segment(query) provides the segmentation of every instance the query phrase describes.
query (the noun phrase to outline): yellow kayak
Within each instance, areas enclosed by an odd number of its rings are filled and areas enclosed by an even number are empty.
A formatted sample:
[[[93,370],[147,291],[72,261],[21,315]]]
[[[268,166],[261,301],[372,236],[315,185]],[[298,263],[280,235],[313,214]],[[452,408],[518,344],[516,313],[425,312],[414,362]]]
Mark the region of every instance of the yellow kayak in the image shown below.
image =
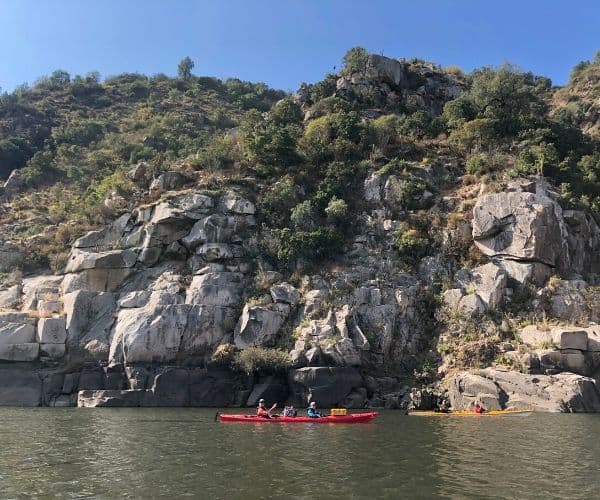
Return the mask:
[[[465,410],[459,411],[444,412],[426,411],[412,411],[408,412],[408,415],[415,416],[444,416],[449,417],[449,416],[472,417],[499,416],[527,416],[531,414],[533,410],[492,410],[481,413],[477,413],[473,411]]]

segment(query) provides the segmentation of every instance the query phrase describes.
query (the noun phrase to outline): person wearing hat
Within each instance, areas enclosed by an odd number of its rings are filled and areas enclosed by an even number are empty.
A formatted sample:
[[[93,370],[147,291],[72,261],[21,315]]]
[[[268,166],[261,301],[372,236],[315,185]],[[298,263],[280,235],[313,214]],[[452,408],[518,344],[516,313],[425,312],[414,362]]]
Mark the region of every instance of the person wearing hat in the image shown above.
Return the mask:
[[[312,401],[309,406],[307,410],[307,416],[311,418],[316,418],[323,417],[321,413],[316,411],[317,407],[316,402]]]
[[[271,418],[271,412],[276,408],[277,404],[275,402],[273,405],[270,409],[267,410],[265,406],[265,400],[261,398],[259,401],[256,415],[262,417],[267,418]]]

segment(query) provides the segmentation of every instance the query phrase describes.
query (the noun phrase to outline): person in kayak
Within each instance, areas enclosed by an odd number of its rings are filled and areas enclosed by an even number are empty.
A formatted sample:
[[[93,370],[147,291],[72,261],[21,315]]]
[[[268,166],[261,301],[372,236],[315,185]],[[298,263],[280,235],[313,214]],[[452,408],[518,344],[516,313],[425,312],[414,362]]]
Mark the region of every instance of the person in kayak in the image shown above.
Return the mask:
[[[258,404],[257,413],[256,411],[257,416],[259,416],[265,418],[271,418],[272,416],[272,411],[276,408],[277,404],[278,403],[274,403],[271,408],[267,410],[265,406],[265,401],[264,399],[260,399]]]
[[[484,407],[478,402],[475,402],[473,407],[473,411],[480,414],[485,412],[486,411]]]
[[[296,417],[297,415],[297,411],[294,407],[293,405],[286,405],[284,408],[282,415],[282,416],[287,417]]]
[[[307,416],[311,418],[319,418],[323,416],[321,413],[316,411],[317,406],[315,401],[311,402],[307,410]]]

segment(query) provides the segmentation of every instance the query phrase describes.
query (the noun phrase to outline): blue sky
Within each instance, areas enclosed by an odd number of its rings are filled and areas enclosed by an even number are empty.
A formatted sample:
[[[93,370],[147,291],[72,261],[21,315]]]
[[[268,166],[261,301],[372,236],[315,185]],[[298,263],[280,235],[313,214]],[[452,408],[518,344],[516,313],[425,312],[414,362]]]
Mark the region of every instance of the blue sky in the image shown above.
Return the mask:
[[[497,65],[507,61],[551,78],[555,84],[564,84],[572,67],[581,60],[593,58],[600,45],[600,1],[596,0],[429,0],[425,2],[410,1],[356,0],[225,0],[217,1],[161,0],[0,0],[0,88],[10,91],[20,83],[29,82],[56,69],[65,69],[74,75],[96,70],[104,77],[124,72],[175,74],[178,61],[188,54],[195,62],[194,74],[262,81],[274,87],[294,91],[302,81],[315,82],[337,65],[348,48],[359,45],[371,51],[393,57],[419,57],[444,65],[457,65],[468,71],[486,65]]]

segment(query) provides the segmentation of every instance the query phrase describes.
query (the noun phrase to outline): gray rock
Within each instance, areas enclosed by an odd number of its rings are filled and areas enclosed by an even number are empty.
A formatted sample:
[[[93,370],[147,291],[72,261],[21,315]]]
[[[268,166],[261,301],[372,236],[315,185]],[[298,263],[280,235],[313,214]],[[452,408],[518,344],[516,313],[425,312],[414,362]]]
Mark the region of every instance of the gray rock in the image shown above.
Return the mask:
[[[147,185],[148,180],[149,170],[147,163],[143,162],[140,162],[126,173],[126,177],[138,185],[143,186]]]
[[[63,309],[63,302],[59,300],[38,300],[37,309],[39,313],[43,316],[49,316],[54,314],[58,314],[62,313]]]
[[[48,293],[54,294],[60,291],[63,276],[37,276],[35,277],[23,279],[23,291],[22,308],[24,311],[33,310],[37,310],[37,304],[39,300],[43,300],[46,298]]]
[[[219,260],[225,260],[230,259],[234,257],[234,253],[232,248],[230,245],[222,243],[205,243],[198,248],[197,253],[203,257],[209,262]]]
[[[21,300],[22,286],[18,284],[10,287],[4,290],[0,290],[0,309],[15,309]]]
[[[473,397],[477,397],[484,391],[490,391],[493,387],[490,383],[497,387],[497,398],[493,404],[505,409],[528,409],[538,411],[561,412],[594,412],[600,410],[600,402],[594,379],[575,374],[541,375],[530,375],[509,371],[504,371],[488,368],[471,374],[463,372],[456,375],[450,389],[450,398],[454,409],[467,409]],[[475,376],[478,381],[485,379],[481,387],[473,386],[469,395],[465,395],[463,379],[470,379]]]
[[[231,371],[224,369],[219,370],[211,369],[194,369],[190,375],[190,406],[223,407],[229,406],[233,402],[236,388],[236,381]]]
[[[66,323],[65,318],[42,318],[38,321],[37,334],[37,340],[39,343],[50,344],[64,344],[66,341]]]
[[[73,273],[91,269],[120,269],[131,268],[135,263],[137,259],[137,253],[129,249],[123,250],[115,250],[95,253],[82,251],[73,249],[65,270],[66,273]]]
[[[210,272],[205,274],[194,276],[186,294],[186,304],[208,305],[234,307],[238,306],[241,300],[242,284],[243,275],[239,273],[225,272]]]
[[[265,399],[265,400],[269,406],[273,403],[281,403],[286,401],[289,393],[287,381],[275,376],[269,376],[255,384],[247,400],[246,406],[251,407],[255,407],[260,399]]]
[[[494,309],[501,305],[503,300],[504,294],[507,284],[507,277],[505,272],[493,262],[473,268],[471,271],[466,270],[462,270],[456,273],[456,278],[464,289],[471,293],[476,293],[488,309]]]
[[[280,283],[282,284],[275,285],[270,288],[270,293],[272,297],[274,302],[280,302],[292,305],[293,306],[297,304],[300,298],[300,295],[297,289],[288,283]]]
[[[4,369],[0,370],[0,406],[16,406],[33,407],[40,406],[42,401],[42,381],[35,371],[15,369],[10,369]]]
[[[545,264],[537,262],[520,262],[512,260],[503,259],[496,262],[506,273],[508,278],[516,282],[521,285],[532,284],[536,286],[544,286],[552,274],[552,268]]]
[[[255,345],[262,345],[272,339],[282,326],[287,316],[287,312],[269,307],[261,306],[250,306],[247,304],[244,308],[235,329],[234,338],[234,342],[237,347],[242,348]]]
[[[569,264],[569,254],[567,244],[567,229],[562,217],[562,208],[540,188],[537,193],[523,192],[505,192],[485,195],[479,198],[473,210],[473,237],[478,248],[486,255],[520,260],[540,262],[552,266],[566,269]]]
[[[405,65],[398,61],[384,56],[373,54],[369,54],[366,66],[366,75],[380,82],[384,82],[394,87],[404,87],[407,83],[407,78]]]
[[[118,306],[121,308],[134,308],[143,307],[147,303],[151,296],[151,292],[146,290],[141,291],[136,291],[127,293],[118,300]]]
[[[152,391],[154,402],[156,406],[173,406],[177,407],[188,406],[190,401],[189,384],[190,386],[190,375],[188,370],[180,368],[171,367],[167,367],[160,373],[156,377],[152,386]]]
[[[161,193],[165,191],[172,190],[182,187],[185,183],[186,180],[184,176],[177,172],[172,171],[168,171],[160,175],[152,181],[149,188],[150,192],[156,195]]]
[[[190,306],[181,304],[167,305],[163,304],[160,299],[165,297],[159,292],[155,292],[149,302],[145,307],[133,309],[121,309],[118,314],[110,347],[109,361],[111,365],[121,363],[166,363],[174,361],[178,353],[182,337],[187,323]]]
[[[66,319],[67,337],[67,345],[75,349],[85,349],[90,341],[96,340],[105,345],[109,343],[109,333],[114,320],[113,314],[116,308],[115,298],[114,294],[106,292],[99,292],[77,291],[64,295]],[[88,353],[94,358],[93,353]]]
[[[240,214],[253,215],[256,211],[254,204],[232,191],[228,191],[222,196],[221,203],[225,210],[235,213]]]
[[[553,336],[551,330],[544,330],[538,329],[537,325],[529,325],[521,329],[519,333],[519,337],[522,343],[526,344],[532,347],[538,347],[542,345],[549,345],[553,343]]]
[[[587,285],[585,281],[581,280],[562,280],[557,283],[542,290],[540,295],[544,298],[542,305],[549,316],[555,318],[563,320],[569,323],[585,322],[588,316],[589,310],[589,306],[587,298]]]
[[[574,349],[582,351],[587,350],[588,340],[588,336],[586,331],[582,329],[565,328],[561,327],[554,327],[551,331],[553,342],[560,350],[569,349]]]
[[[482,314],[486,311],[486,306],[480,297],[476,294],[468,294],[461,298],[458,307],[459,312],[464,315],[468,317],[473,317],[478,316]]]
[[[50,344],[39,344],[40,352],[40,356],[46,356],[54,360],[60,359],[64,356],[66,351],[65,344],[48,343]]]
[[[366,201],[375,202],[381,201],[382,197],[382,189],[386,178],[376,173],[372,173],[364,182],[364,197]]]
[[[77,407],[128,407],[151,406],[152,394],[150,391],[142,390],[83,390],[78,392]]]
[[[352,391],[364,385],[362,378],[356,369],[347,367],[336,367],[332,368],[324,367],[308,367],[290,371],[289,381],[294,399],[295,405],[305,405],[311,401],[315,401],[317,405],[324,408],[331,407],[342,404]]]
[[[4,321],[0,320],[0,346],[11,344],[21,344],[35,342],[35,325]]]
[[[0,361],[28,362],[35,361],[39,355],[39,343],[23,343],[21,344],[6,344],[0,345]]]
[[[127,213],[121,216],[108,226],[100,230],[89,232],[75,241],[72,247],[79,249],[93,249],[96,251],[109,251],[113,249],[116,244],[120,241],[124,233],[126,226],[131,218],[131,214]]]

